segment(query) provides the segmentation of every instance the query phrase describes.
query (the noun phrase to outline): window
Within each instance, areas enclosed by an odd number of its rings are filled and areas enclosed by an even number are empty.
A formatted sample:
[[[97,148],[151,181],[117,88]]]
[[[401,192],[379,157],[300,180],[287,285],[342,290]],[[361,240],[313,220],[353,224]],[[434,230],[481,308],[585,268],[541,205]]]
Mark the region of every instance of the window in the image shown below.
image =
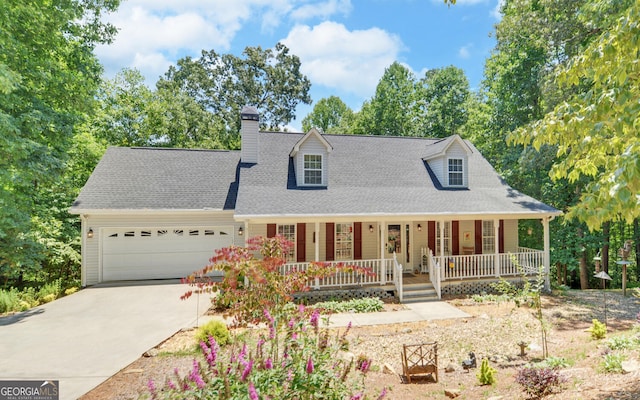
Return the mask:
[[[354,257],[352,256],[353,244],[353,224],[349,223],[335,223],[335,259],[339,261],[340,260],[350,260]]]
[[[322,155],[316,155],[304,154],[304,185],[322,185]]]
[[[494,225],[493,221],[482,221],[482,251],[484,254],[495,253],[495,236]]]
[[[278,234],[284,237],[287,241],[291,242],[291,246],[287,254],[285,255],[288,262],[296,261],[295,251],[296,249],[296,245],[295,224],[289,225],[278,225],[277,230],[278,228]]]
[[[449,186],[463,186],[464,182],[463,177],[463,160],[456,158],[448,159],[448,166]]]
[[[451,238],[451,221],[444,221],[444,250],[446,256],[451,254],[450,248]],[[440,240],[441,242],[440,226],[441,222],[437,222],[436,229],[436,256],[440,256],[441,247]]]

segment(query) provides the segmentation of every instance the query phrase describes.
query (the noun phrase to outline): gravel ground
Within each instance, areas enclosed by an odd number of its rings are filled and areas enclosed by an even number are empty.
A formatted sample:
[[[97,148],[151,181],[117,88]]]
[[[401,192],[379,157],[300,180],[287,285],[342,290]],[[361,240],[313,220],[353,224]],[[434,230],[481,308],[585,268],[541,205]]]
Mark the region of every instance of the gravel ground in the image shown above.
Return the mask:
[[[356,355],[364,354],[373,359],[375,367],[366,380],[369,393],[375,393],[385,387],[390,388],[388,399],[422,399],[427,398],[446,399],[444,389],[458,389],[463,399],[525,399],[526,397],[513,379],[518,367],[541,358],[540,325],[528,307],[516,307],[512,302],[494,303],[477,303],[470,299],[449,299],[451,304],[470,314],[471,318],[352,328],[348,336],[351,344],[349,351]],[[640,399],[640,371],[623,374],[603,374],[597,369],[605,349],[604,342],[591,340],[588,330],[594,317],[604,321],[604,302],[601,290],[584,291],[568,291],[564,295],[548,296],[544,298],[544,313],[552,327],[549,337],[549,355],[557,357],[564,357],[571,365],[561,371],[568,381],[563,391],[547,398],[554,399],[619,399],[623,400]],[[157,347],[158,352],[174,354],[141,358],[87,394],[81,399],[133,399],[144,393],[149,379],[161,382],[177,367],[183,374],[192,366],[193,354],[179,353],[193,344],[193,330],[178,333]],[[425,379],[408,385],[402,377],[401,356],[402,345],[438,341],[439,382]],[[609,290],[606,294],[608,337],[630,333],[640,309],[640,300]],[[476,371],[466,372],[460,366],[469,351],[474,351],[479,363],[482,358],[488,358],[492,366],[497,369],[497,383],[492,386],[480,386],[476,377]],[[626,351],[627,360],[640,361],[640,351]],[[520,356],[519,341],[531,343],[526,355]],[[382,373],[385,364],[396,373]],[[387,311],[392,312],[399,306],[387,305]],[[444,372],[446,366],[454,367],[454,372]]]

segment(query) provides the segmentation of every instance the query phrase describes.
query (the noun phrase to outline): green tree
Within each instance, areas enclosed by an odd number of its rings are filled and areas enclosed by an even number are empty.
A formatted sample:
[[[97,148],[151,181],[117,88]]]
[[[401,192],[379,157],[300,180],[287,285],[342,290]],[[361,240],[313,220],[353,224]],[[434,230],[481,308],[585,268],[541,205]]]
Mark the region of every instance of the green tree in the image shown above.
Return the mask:
[[[152,91],[146,86],[144,76],[136,69],[124,69],[117,74],[113,80],[106,80],[101,86],[98,97],[99,109],[94,120],[97,127],[94,131],[96,137],[112,145],[129,147],[134,146],[147,146],[153,141],[153,134],[149,126],[150,122],[147,113],[147,109],[155,99]]]
[[[165,89],[172,92],[183,91],[193,98],[209,112],[221,117],[228,134],[237,136],[240,128],[240,112],[243,106],[249,104],[255,106],[260,112],[262,128],[279,129],[294,119],[296,106],[300,103],[310,104],[311,100],[308,94],[310,87],[310,80],[300,72],[300,59],[291,53],[285,45],[278,43],[275,48],[264,50],[260,47],[247,47],[243,53],[244,58],[229,54],[218,54],[214,51],[203,51],[201,57],[195,60],[189,57],[178,60],[177,66],[171,68],[158,83],[158,89]]]
[[[208,111],[192,97],[179,88],[170,88],[164,87],[154,90],[146,86],[144,78],[138,70],[124,69],[112,80],[106,80],[101,87],[98,98],[98,110],[92,118],[93,134],[110,145],[192,148],[237,148],[240,144],[233,140],[237,135],[232,137],[228,136],[222,119]]]
[[[411,136],[416,134],[415,119],[418,111],[416,101],[417,85],[415,77],[411,71],[397,61],[386,69],[377,86],[375,94],[369,102],[365,102],[361,110],[356,116],[353,127],[353,133],[360,134],[397,136]]]
[[[570,208],[568,216],[585,222],[591,230],[598,230],[605,221],[623,220],[630,224],[640,216],[637,195],[640,191],[640,138],[638,134],[637,117],[640,113],[640,67],[637,61],[640,50],[640,2],[636,1],[610,29],[604,32],[557,74],[558,83],[571,92],[577,87],[587,84],[589,90],[582,91],[557,106],[541,120],[517,131],[510,138],[512,142],[539,148],[545,143],[556,145],[559,158],[550,172],[553,180],[566,179],[574,183],[585,176],[590,179],[583,191],[579,202]]]
[[[353,111],[337,96],[331,96],[328,98],[324,98],[318,101],[314,107],[311,113],[304,117],[302,121],[302,129],[306,132],[314,127],[318,128],[324,132],[329,133],[343,133],[339,131],[351,122],[354,115]]]
[[[422,105],[424,114],[421,119],[424,125],[420,130],[419,136],[439,137],[443,138],[459,132],[461,127],[465,124],[468,117],[466,106],[470,93],[469,84],[463,70],[453,66],[428,70],[420,82],[422,86],[418,91],[419,101]]]
[[[15,279],[20,283],[21,279],[39,269],[39,261],[44,257],[34,231],[32,222],[40,188],[53,186],[63,172],[68,150],[72,142],[75,127],[84,115],[89,112],[102,69],[92,50],[96,44],[110,42],[116,28],[100,22],[101,13],[115,10],[119,0],[54,0],[46,3],[35,1],[7,0],[3,4],[0,16],[0,126],[0,275],[6,283]]]

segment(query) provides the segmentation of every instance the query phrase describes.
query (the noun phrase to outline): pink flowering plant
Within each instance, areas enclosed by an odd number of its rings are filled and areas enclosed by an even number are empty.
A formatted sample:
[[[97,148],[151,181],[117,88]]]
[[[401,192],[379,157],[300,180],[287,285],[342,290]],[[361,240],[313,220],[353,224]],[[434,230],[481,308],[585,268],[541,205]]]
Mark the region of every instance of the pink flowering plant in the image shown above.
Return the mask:
[[[239,399],[355,399],[385,398],[386,390],[372,397],[366,393],[364,380],[371,367],[371,360],[362,355],[355,359],[343,351],[350,326],[343,331],[332,334],[326,326],[321,326],[323,319],[317,309],[311,312],[302,305],[294,310],[288,308],[287,322],[279,326],[268,310],[264,310],[264,316],[269,322],[252,344],[238,343],[223,351],[211,336],[208,343],[200,342],[203,361],[195,360],[191,371],[183,377],[176,370],[173,376],[168,378],[161,389],[151,380],[148,386],[151,399],[198,398]]]
[[[235,340],[232,345],[221,348],[212,336],[200,343],[202,357],[195,360],[190,372],[183,376],[175,369],[173,376],[167,378],[162,387],[151,381],[148,385],[150,397],[154,399],[210,398],[225,399],[367,399],[364,381],[372,362],[364,355],[355,360],[347,356],[349,326],[344,332],[332,334],[328,327],[328,318],[323,318],[320,311],[292,305],[292,293],[308,290],[310,281],[327,277],[341,271],[371,274],[370,270],[343,264],[311,263],[306,270],[284,269],[286,257],[292,244],[279,235],[273,238],[256,237],[248,240],[246,248],[232,246],[217,251],[208,266],[184,279],[191,289],[182,297],[187,298],[194,293],[216,293],[216,302],[228,305],[228,313],[233,319],[235,327],[253,327],[244,343]],[[215,282],[207,277],[216,270],[224,273],[223,282]],[[381,399],[386,395],[386,390],[375,398]]]
[[[342,263],[310,262],[306,270],[292,269],[285,269],[286,255],[294,244],[279,235],[272,238],[254,237],[247,240],[247,247],[231,246],[217,250],[207,266],[182,280],[191,287],[181,298],[186,299],[194,293],[215,293],[217,303],[228,307],[227,313],[234,318],[234,325],[239,326],[269,322],[264,315],[263,310],[268,309],[276,318],[291,300],[294,293],[308,291],[310,282],[330,276],[339,272],[353,272],[364,275],[375,274],[369,269]],[[213,271],[221,271],[224,275],[220,283],[210,278]]]

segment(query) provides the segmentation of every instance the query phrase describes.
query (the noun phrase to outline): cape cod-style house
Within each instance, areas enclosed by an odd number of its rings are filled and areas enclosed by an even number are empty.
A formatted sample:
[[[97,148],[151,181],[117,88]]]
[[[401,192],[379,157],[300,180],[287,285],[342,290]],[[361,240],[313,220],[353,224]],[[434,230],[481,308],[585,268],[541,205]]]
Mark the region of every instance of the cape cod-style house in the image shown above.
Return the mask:
[[[519,277],[516,263],[534,273],[541,265],[549,267],[549,221],[561,212],[509,187],[471,143],[456,135],[443,139],[323,134],[314,129],[306,133],[260,132],[257,109],[248,106],[242,110],[241,151],[109,147],[69,211],[80,215],[82,224],[82,286],[108,281],[179,278],[205,266],[217,247],[244,245],[246,237],[283,235],[295,244],[285,268],[304,268],[309,261],[347,262],[372,268],[374,276],[343,273],[312,283],[315,288],[345,288],[375,286],[393,289],[401,299],[422,296],[421,291],[409,292],[411,277],[424,279],[434,295],[481,290],[499,277]],[[528,219],[540,220],[544,233],[544,249],[521,248],[518,238],[518,221]]]

